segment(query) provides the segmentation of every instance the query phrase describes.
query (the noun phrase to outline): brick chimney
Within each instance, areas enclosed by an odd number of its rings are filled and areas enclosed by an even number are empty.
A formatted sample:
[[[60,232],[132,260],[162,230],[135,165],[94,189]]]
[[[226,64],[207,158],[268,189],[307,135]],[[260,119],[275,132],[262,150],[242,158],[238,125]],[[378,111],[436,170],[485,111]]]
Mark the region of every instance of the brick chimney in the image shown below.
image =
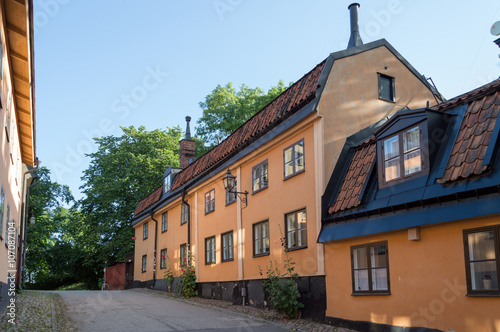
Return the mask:
[[[185,117],[187,123],[186,128],[185,138],[179,142],[180,146],[180,163],[179,167],[183,169],[187,167],[194,158],[195,154],[195,142],[191,138],[190,128],[189,124],[191,120],[191,117],[187,116]]]

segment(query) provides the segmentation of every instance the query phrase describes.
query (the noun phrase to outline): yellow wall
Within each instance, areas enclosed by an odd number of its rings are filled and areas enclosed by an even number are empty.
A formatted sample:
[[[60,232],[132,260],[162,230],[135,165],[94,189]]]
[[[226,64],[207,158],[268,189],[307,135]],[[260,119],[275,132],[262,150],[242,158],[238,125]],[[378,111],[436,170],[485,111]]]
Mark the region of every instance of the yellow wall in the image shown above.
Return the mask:
[[[334,63],[319,104],[319,113],[324,116],[324,150],[325,162],[324,185],[328,182],[337,161],[338,156],[344,145],[347,137],[372,124],[407,106],[413,109],[425,107],[428,100],[432,106],[436,103],[431,91],[397,58],[384,45],[372,50],[336,60]],[[395,78],[395,102],[380,100],[378,96],[378,72]]]
[[[500,331],[500,297],[467,297],[463,234],[463,230],[490,225],[500,225],[500,215],[472,220],[467,220],[422,228],[420,231],[421,241],[409,241],[407,230],[385,234],[338,242],[325,245],[327,298],[327,316],[357,321],[367,321],[398,326],[413,326],[433,328],[445,331],[476,331],[487,332]],[[351,296],[352,288],[350,246],[387,240],[388,246],[390,285],[391,296]]]

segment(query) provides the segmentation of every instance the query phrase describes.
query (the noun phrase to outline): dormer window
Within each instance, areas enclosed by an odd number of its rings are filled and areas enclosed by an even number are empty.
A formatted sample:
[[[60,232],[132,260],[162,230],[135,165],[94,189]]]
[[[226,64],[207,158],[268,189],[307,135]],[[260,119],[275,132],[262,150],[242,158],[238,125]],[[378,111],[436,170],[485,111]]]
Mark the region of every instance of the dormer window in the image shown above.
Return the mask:
[[[168,193],[166,192],[170,191],[172,182],[171,179],[172,177],[170,173],[169,175],[167,175],[164,179],[164,193]]]
[[[422,170],[421,145],[420,135],[421,131],[419,125],[403,131],[383,141],[384,169],[385,182],[409,176]]]
[[[377,144],[378,156],[378,163],[379,187],[382,188],[396,184],[428,174],[429,166],[428,149],[425,138],[427,135],[427,121],[422,121],[421,116],[418,122],[408,118],[397,121],[382,135],[379,136]]]

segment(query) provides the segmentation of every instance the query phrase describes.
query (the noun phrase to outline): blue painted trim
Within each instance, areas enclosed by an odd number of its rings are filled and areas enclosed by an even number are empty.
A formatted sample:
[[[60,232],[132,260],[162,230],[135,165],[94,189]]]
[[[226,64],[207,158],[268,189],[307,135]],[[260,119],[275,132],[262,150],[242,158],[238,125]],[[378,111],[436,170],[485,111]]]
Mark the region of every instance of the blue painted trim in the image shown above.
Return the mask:
[[[393,231],[402,230],[413,227],[426,226],[465,219],[485,216],[500,213],[500,194],[491,194],[479,198],[473,198],[445,203],[441,205],[435,204],[409,210],[403,210],[393,213],[387,213],[376,216],[366,217],[362,219],[339,223],[331,223],[323,225],[322,229],[318,238],[319,243],[341,240],[357,237],[383,233]]]

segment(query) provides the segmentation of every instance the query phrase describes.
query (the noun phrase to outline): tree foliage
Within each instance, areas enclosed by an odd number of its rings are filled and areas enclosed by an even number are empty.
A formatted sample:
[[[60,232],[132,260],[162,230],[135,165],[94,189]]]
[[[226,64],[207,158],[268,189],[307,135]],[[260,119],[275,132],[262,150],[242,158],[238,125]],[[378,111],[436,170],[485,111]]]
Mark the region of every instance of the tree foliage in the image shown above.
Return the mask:
[[[278,85],[271,87],[266,94],[260,87],[251,88],[243,84],[238,91],[234,88],[231,82],[223,86],[218,85],[210,94],[206,96],[205,101],[198,103],[203,111],[203,115],[197,122],[196,132],[197,136],[206,142],[212,147],[216,145],[228,136],[251,117],[274,99],[288,87],[280,80]]]
[[[161,184],[163,174],[167,166],[177,167],[179,162],[179,141],[181,137],[181,131],[179,127],[170,128],[165,131],[159,130],[148,131],[143,127],[122,128],[123,132],[121,137],[109,136],[94,139],[99,149],[95,152],[88,155],[91,159],[89,167],[85,170],[82,179],[84,183],[81,187],[85,196],[79,203],[84,224],[80,225],[81,233],[85,235],[82,245],[84,252],[83,266],[96,272],[88,282],[95,284],[103,268],[117,260],[123,259],[124,254],[133,250],[133,242],[131,238],[134,234],[130,221],[137,205],[140,200],[149,194]]]
[[[27,233],[28,237],[25,267],[29,282],[36,280],[36,285],[30,285],[36,288],[49,289],[65,283],[71,282],[77,279],[73,269],[71,255],[78,256],[74,251],[78,249],[71,246],[70,233],[63,238],[60,234],[64,234],[71,216],[70,210],[67,206],[73,202],[73,197],[68,187],[51,181],[50,172],[47,168],[41,167],[37,172],[39,179],[38,183],[30,189],[30,196],[28,217],[34,216],[36,220],[35,225],[28,225]]]

